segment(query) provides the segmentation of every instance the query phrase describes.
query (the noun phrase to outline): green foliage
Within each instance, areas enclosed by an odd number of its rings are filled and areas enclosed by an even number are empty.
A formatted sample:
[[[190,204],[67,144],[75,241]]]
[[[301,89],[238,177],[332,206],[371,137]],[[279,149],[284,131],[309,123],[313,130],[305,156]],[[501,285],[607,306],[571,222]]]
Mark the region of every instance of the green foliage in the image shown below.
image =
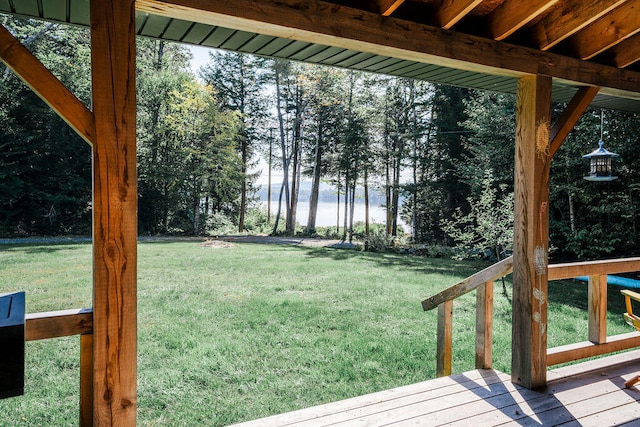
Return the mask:
[[[91,148],[79,137],[41,100],[12,73],[7,69],[0,67],[0,235],[13,236],[88,233],[90,224],[91,180]],[[0,17],[0,21],[20,40],[27,43],[29,49],[86,105],[90,104],[89,42],[87,30],[74,28],[70,29],[37,21]]]
[[[493,171],[487,170],[482,183],[483,187],[479,200],[469,198],[468,202],[471,207],[470,212],[465,214],[459,207],[450,220],[443,220],[443,228],[454,241],[464,249],[473,253],[500,259],[505,251],[513,249],[513,239],[514,203],[513,193],[499,199],[497,190],[494,186]]]

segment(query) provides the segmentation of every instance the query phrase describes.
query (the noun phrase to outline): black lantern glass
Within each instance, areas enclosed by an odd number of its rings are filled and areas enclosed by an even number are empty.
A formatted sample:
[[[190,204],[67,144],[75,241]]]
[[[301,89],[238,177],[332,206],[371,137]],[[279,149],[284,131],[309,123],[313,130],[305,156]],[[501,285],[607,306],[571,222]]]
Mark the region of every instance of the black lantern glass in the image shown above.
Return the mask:
[[[589,175],[585,176],[584,179],[590,181],[611,181],[617,179],[617,177],[612,175],[612,157],[618,157],[618,154],[608,151],[603,146],[603,142],[602,139],[599,143],[599,148],[592,152],[582,157],[590,159],[590,171]]]

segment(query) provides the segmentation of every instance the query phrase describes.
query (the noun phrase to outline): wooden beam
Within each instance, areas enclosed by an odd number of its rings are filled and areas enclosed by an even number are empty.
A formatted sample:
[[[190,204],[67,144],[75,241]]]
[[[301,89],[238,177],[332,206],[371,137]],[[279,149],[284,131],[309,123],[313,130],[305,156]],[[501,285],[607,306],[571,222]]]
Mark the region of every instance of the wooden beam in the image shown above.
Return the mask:
[[[640,73],[629,70],[623,70],[555,54],[494,41],[483,38],[411,22],[317,0],[305,2],[294,0],[268,0],[257,2],[250,0],[237,0],[233,2],[200,0],[136,0],[136,7],[139,11],[167,17],[182,19],[273,36],[338,47],[470,71],[517,78],[533,74],[547,75],[577,86],[589,85],[602,86],[601,93],[640,99]]]
[[[94,141],[95,126],[92,112],[71,92],[34,56],[0,23],[0,59],[20,78],[47,104],[86,141],[90,144]]]
[[[602,17],[588,27],[566,40],[570,48],[572,56],[576,56],[584,60],[589,59],[610,48],[625,39],[640,31],[640,0],[629,0],[606,15]]]
[[[484,0],[444,0],[437,12],[437,20],[440,26],[444,29],[450,29]]]
[[[640,271],[640,257],[628,258],[608,260],[590,261],[575,263],[551,264],[548,268],[548,280],[557,280],[573,278],[580,276],[590,276],[622,273]]]
[[[604,344],[607,340],[606,324],[607,314],[607,275],[589,276],[588,287],[588,340],[597,344]]]
[[[136,158],[135,13],[134,0],[91,0],[92,85],[96,132],[93,154],[93,302],[94,316],[93,353],[93,420],[95,425],[113,425],[136,426],[137,340],[137,294],[136,287],[137,265],[137,191]]]
[[[640,334],[634,331],[629,333],[608,337],[607,342],[603,344],[596,344],[589,341],[552,348],[548,350],[547,361],[550,366],[596,356],[638,347],[640,347]]]
[[[437,307],[442,303],[446,301],[455,299],[464,294],[472,291],[488,282],[493,281],[510,273],[513,267],[513,257],[508,257],[476,273],[431,297],[427,298],[422,301],[423,310],[428,311]]]
[[[475,365],[476,369],[492,369],[492,363],[493,317],[493,307],[494,281],[489,281],[477,289],[476,302],[476,334]]]
[[[452,337],[453,321],[452,317],[453,311],[453,300],[443,302],[438,307],[437,340],[436,369],[436,375],[439,377],[451,375],[452,371]]]
[[[503,40],[515,32],[536,17],[555,5],[560,0],[531,0],[524,2],[520,0],[506,0],[493,11],[489,17],[489,31],[492,37],[496,40]]]
[[[93,364],[93,334],[80,335],[80,398],[79,425],[82,427],[89,427],[93,425]]]
[[[610,49],[605,54],[614,66],[621,68],[627,67],[635,63],[640,60],[640,34],[636,34],[628,38],[618,44]]]
[[[602,0],[595,2],[586,2],[583,0],[570,0],[561,3],[560,7],[554,8],[529,30],[530,37],[541,50],[547,50],[584,28],[606,14],[627,0]]]
[[[589,105],[600,89],[597,87],[586,86],[579,89],[572,99],[553,125],[550,134],[550,151],[549,155],[553,157],[559,148]]]
[[[406,1],[404,0],[377,0],[378,8],[382,16],[390,16],[400,6]]]
[[[547,306],[548,289],[547,278],[548,254],[549,170],[550,163],[549,148],[549,130],[551,99],[551,79],[543,76],[530,76],[519,79],[516,108],[516,151],[514,179],[515,189],[513,278],[512,365],[512,382],[534,389],[546,386]]]
[[[87,308],[28,314],[25,317],[25,340],[29,341],[84,334],[91,334],[93,327],[93,314],[92,309]]]

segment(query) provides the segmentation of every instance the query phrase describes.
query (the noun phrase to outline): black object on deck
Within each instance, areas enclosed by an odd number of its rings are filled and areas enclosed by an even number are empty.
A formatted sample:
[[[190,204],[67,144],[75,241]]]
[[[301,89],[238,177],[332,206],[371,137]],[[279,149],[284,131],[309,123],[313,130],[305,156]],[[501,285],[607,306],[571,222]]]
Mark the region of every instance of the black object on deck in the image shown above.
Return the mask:
[[[17,292],[8,294],[0,294],[0,398],[5,398],[22,395],[24,394],[24,381],[25,371],[24,367],[25,339],[25,292]]]

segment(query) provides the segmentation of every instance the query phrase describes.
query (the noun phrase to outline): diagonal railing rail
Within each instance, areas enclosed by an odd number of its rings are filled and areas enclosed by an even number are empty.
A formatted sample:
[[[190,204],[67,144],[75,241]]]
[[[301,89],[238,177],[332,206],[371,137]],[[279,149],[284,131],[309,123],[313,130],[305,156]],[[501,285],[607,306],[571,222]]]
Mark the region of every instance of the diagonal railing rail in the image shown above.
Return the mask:
[[[423,310],[427,311],[438,307],[436,372],[438,376],[451,375],[452,361],[453,300],[476,289],[476,330],[475,363],[477,369],[488,369],[492,367],[493,311],[493,281],[512,272],[513,266],[513,256],[498,262],[429,298],[422,301]]]

